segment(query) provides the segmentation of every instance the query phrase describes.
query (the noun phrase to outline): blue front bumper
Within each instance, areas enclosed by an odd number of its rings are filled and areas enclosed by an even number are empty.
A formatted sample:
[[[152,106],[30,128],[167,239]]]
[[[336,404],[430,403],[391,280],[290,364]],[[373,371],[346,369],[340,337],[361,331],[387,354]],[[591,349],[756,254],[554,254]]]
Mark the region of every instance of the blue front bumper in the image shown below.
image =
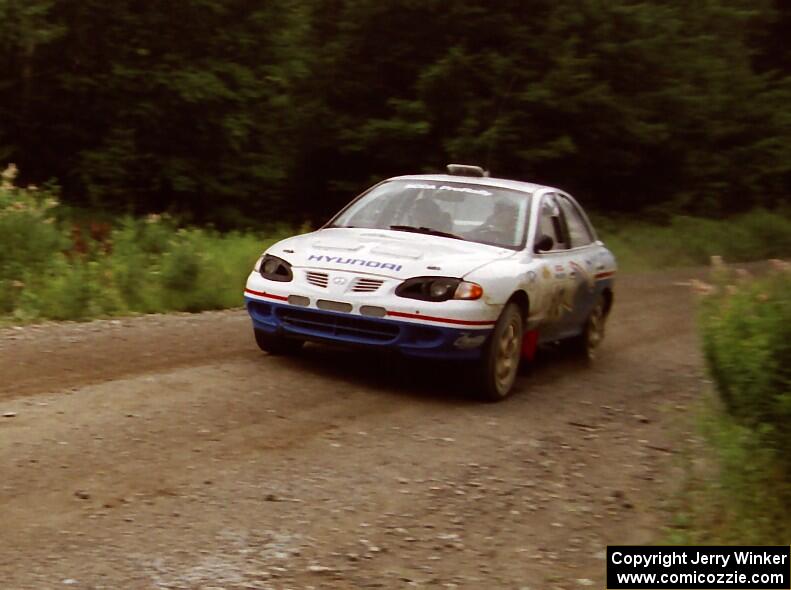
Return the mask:
[[[485,329],[461,329],[427,325],[313,309],[246,298],[246,306],[253,322],[254,329],[273,334],[311,340],[395,350],[410,356],[449,359],[475,359],[480,357],[483,343],[492,330]]]

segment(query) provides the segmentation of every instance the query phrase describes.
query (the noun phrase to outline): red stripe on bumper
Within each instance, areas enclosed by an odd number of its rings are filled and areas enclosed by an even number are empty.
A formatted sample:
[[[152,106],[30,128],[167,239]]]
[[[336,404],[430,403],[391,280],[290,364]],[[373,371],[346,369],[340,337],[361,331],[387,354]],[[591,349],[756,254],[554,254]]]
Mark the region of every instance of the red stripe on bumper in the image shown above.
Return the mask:
[[[389,316],[416,319],[427,321],[440,322],[459,325],[482,326],[494,325],[496,321],[474,321],[430,316],[400,312],[388,311],[387,314]]]
[[[423,320],[426,321],[441,322],[459,325],[478,326],[485,326],[494,325],[496,321],[474,321],[430,316],[400,312],[388,311],[387,314],[389,316]],[[268,293],[245,288],[245,293],[257,296],[283,301],[287,301],[289,297],[276,295]]]
[[[245,288],[245,293],[257,296],[262,297],[283,301],[287,301],[289,297],[276,295],[264,292],[256,291],[249,289]]]

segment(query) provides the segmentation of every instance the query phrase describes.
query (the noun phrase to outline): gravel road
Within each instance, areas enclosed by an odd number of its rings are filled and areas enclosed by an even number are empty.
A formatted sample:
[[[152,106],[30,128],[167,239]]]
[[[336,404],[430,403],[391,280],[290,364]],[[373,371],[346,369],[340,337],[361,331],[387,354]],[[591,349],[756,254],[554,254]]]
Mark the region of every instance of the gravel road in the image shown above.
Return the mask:
[[[0,329],[0,589],[94,588],[98,589],[439,588],[568,589],[603,586],[606,544],[640,544],[656,538],[678,469],[677,455],[688,435],[686,416],[705,387],[695,327],[693,297],[682,282],[698,274],[693,271],[620,276],[608,335],[597,362],[590,368],[550,350],[518,381],[515,395],[502,404],[481,404],[466,395],[452,368],[390,360],[311,344],[298,359],[270,358],[256,349],[247,317],[242,310]]]

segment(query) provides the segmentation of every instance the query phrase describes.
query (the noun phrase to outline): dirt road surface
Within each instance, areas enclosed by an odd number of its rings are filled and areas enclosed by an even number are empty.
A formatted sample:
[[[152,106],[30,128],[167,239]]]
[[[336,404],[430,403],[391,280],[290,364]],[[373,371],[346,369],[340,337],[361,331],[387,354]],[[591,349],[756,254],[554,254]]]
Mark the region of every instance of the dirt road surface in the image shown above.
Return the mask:
[[[604,586],[604,553],[607,543],[640,544],[656,538],[686,435],[688,412],[705,386],[695,333],[693,296],[680,282],[694,275],[690,272],[620,276],[607,339],[593,368],[549,351],[518,383],[517,394],[502,404],[482,404],[466,395],[454,371],[428,364],[383,361],[377,357],[312,344],[299,359],[274,358],[257,351],[246,314],[241,310],[193,315],[152,316],[78,324],[51,324],[0,331],[0,589],[97,588],[111,589],[430,588],[567,589]]]

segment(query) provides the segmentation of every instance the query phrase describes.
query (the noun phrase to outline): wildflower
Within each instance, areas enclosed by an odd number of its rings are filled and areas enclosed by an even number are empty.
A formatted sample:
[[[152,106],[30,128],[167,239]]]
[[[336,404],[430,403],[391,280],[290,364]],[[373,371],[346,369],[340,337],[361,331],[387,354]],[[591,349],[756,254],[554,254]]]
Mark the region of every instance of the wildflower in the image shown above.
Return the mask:
[[[13,188],[13,184],[18,174],[18,169],[16,165],[11,162],[1,174],[0,172],[0,176],[2,179],[2,188]]]
[[[791,272],[791,262],[779,259],[770,259],[769,262],[772,269],[779,272]]]
[[[158,223],[161,219],[161,215],[157,214],[149,214],[146,218],[146,223],[151,224]]]
[[[710,294],[716,290],[713,285],[704,282],[696,279],[692,279],[689,283],[695,293],[706,295]]]
[[[741,281],[745,281],[749,280],[752,276],[750,272],[745,269],[741,268],[735,270],[737,279]]]

